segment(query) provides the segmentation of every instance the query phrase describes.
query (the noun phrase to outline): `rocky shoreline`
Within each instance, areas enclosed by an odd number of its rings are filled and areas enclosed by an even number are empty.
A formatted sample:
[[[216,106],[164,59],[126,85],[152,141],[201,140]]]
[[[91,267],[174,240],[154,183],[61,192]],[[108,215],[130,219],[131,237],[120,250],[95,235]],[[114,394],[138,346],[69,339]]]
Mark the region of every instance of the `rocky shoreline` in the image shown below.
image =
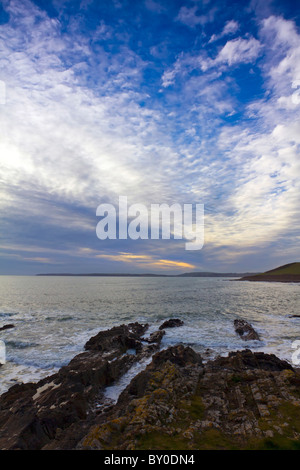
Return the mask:
[[[161,350],[160,344],[167,328],[181,326],[182,320],[172,319],[163,324],[157,331],[147,337],[148,324],[131,323],[100,332],[86,343],[84,351],[76,356],[55,374],[34,383],[16,385],[0,396],[0,450],[30,449],[37,450],[87,450],[91,449],[114,450],[130,450],[261,449],[300,449],[300,373],[288,363],[272,355],[246,350],[229,353],[228,357],[218,357],[205,363],[201,356],[191,348],[181,344]],[[135,365],[144,360],[149,363],[146,368],[136,375],[120,394],[116,403],[107,399],[105,391]],[[239,321],[234,324],[237,333],[245,340],[259,339],[251,326],[244,321]]]
[[[262,282],[273,282],[294,283],[300,283],[300,275],[271,275],[259,274],[261,275],[247,276],[237,280],[239,281],[243,281]]]

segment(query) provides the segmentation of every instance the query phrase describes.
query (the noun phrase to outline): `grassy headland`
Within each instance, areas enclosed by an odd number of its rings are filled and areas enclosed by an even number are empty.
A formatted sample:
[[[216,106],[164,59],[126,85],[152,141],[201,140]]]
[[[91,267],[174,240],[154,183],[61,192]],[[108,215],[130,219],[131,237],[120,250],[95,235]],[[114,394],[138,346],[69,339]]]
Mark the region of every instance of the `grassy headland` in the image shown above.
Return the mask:
[[[254,275],[242,277],[241,280],[256,281],[279,282],[300,282],[300,262],[293,262],[295,263],[290,263],[262,273]]]

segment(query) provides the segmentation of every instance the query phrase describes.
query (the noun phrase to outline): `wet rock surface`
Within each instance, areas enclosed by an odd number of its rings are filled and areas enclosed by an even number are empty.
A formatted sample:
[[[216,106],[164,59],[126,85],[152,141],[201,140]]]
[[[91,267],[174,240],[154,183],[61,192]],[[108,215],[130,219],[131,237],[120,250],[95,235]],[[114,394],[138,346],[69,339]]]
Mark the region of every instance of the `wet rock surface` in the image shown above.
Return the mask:
[[[141,337],[148,328],[148,324],[142,325],[136,322],[128,325],[122,325],[114,327],[109,330],[101,331],[87,342],[85,346],[85,350],[99,351],[103,353],[124,353],[128,349],[134,348],[138,350],[142,349]]]
[[[86,343],[84,352],[74,357],[67,366],[62,367],[57,373],[42,380],[35,384],[15,385],[0,397],[0,449],[41,449],[55,439],[58,433],[62,432],[73,425],[82,421],[88,422],[93,414],[93,407],[95,403],[101,401],[104,388],[113,383],[127,371],[134,363],[151,354],[158,349],[161,338],[157,338],[157,342],[144,346],[140,337],[147,329],[148,325],[141,325],[137,323],[126,324],[101,332]],[[137,354],[128,354],[126,350],[135,348]]]
[[[242,339],[246,341],[251,340],[260,340],[260,338],[258,334],[254,329],[249,323],[242,319],[237,319],[235,320],[234,321],[234,327],[236,332]]]
[[[5,325],[1,327],[0,326],[0,331],[5,331],[3,330],[11,329],[15,327],[15,325],[11,324],[7,324]]]
[[[136,323],[117,327],[101,332],[86,343],[84,352],[78,355],[57,373],[35,384],[31,383],[14,386],[0,397],[0,449],[79,449],[134,449],[221,449],[300,448],[300,373],[288,363],[272,355],[244,350],[230,353],[227,357],[218,357],[203,363],[201,356],[190,347],[179,345],[160,350],[160,342],[163,337],[162,329],[145,338],[147,326]],[[134,377],[120,395],[116,403],[111,403],[99,408],[98,404],[105,403],[104,394],[105,387],[112,384],[134,364],[146,357],[152,360],[145,369]],[[127,354],[129,349],[135,348],[137,354]]]
[[[162,330],[166,328],[172,328],[181,326],[185,323],[182,320],[178,319],[170,319],[166,321],[159,327],[159,330]]]
[[[295,448],[299,447],[300,425],[300,375],[286,362],[279,359],[275,356],[262,353],[253,353],[249,350],[232,353],[226,358],[218,358],[203,365],[200,357],[190,348],[176,346],[156,354],[147,369],[136,377],[121,395],[117,404],[110,414],[101,417],[76,447],[82,449],[192,449],[256,449],[272,447]]]

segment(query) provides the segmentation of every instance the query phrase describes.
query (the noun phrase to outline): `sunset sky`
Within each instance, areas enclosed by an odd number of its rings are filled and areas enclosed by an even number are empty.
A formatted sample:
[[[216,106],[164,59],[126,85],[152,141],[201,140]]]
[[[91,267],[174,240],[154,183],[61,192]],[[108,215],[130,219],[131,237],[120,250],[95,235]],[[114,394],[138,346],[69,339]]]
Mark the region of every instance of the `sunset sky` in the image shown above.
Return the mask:
[[[110,273],[176,273],[194,271],[262,271],[300,259],[300,3],[290,0],[215,1],[209,0],[1,0],[0,8],[0,274],[71,273],[105,272]],[[96,235],[98,205],[102,203],[118,204],[119,196],[127,196],[129,204],[205,204],[205,241],[202,250],[186,251],[184,240],[99,240]]]

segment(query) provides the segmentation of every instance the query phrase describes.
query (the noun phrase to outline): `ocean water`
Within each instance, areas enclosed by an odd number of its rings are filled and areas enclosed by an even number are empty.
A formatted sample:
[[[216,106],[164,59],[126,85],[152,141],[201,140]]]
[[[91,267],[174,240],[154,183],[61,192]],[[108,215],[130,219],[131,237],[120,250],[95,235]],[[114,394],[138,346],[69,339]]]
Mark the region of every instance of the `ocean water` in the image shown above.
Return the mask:
[[[246,348],[275,354],[291,363],[294,350],[292,345],[295,340],[300,340],[300,318],[290,318],[290,315],[300,314],[300,284],[238,282],[227,278],[163,278],[113,277],[56,277],[0,276],[0,327],[7,324],[14,324],[15,328],[0,332],[0,340],[4,341],[6,352],[6,363],[0,367],[0,394],[16,383],[34,381],[53,373],[83,350],[85,342],[98,332],[120,324],[136,321],[150,324],[149,333],[156,330],[167,318],[181,318],[184,322],[184,326],[167,330],[162,342],[162,348],[180,343],[190,346],[204,355],[209,348],[211,357]],[[250,322],[263,340],[245,342],[234,332],[233,321],[237,318],[242,318]]]

